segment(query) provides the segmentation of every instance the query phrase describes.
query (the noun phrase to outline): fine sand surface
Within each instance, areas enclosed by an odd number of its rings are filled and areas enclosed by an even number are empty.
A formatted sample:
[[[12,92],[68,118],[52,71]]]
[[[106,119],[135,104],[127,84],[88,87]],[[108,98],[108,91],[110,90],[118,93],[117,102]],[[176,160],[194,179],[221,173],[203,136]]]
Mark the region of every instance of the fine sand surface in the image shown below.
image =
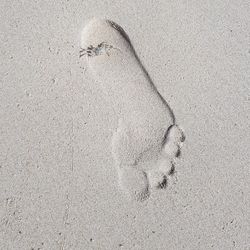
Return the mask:
[[[132,249],[136,250],[195,249],[250,249],[250,97],[250,1],[128,1],[32,1],[2,0],[0,4],[0,202],[0,249],[64,249]]]

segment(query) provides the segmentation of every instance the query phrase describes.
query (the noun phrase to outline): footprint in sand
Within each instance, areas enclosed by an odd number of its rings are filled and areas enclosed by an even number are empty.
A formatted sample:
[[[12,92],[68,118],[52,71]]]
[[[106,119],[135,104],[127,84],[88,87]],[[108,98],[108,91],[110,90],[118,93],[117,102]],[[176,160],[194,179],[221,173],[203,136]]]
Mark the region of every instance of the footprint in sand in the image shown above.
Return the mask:
[[[82,32],[80,57],[86,57],[88,68],[92,75],[98,82],[100,86],[107,94],[119,118],[116,131],[114,131],[111,145],[112,153],[118,172],[119,185],[128,196],[138,201],[142,201],[148,198],[152,190],[159,188],[166,188],[169,176],[173,175],[175,160],[180,153],[180,149],[184,140],[184,134],[175,123],[174,114],[166,102],[159,93],[153,83],[137,55],[128,36],[122,28],[112,21],[99,19],[92,19],[85,27]]]

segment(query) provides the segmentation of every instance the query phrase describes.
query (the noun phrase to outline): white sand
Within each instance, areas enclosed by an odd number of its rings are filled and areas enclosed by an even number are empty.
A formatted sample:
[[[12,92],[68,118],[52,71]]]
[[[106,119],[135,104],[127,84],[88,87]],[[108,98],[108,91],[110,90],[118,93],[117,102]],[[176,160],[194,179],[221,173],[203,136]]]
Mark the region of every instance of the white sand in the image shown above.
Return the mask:
[[[250,249],[249,149],[250,129],[249,115],[250,53],[249,40],[250,6],[249,1],[218,1],[214,2],[194,1],[150,1],[107,1],[1,1],[0,72],[0,249],[170,249]],[[142,202],[129,201],[117,187],[117,167],[112,156],[111,143],[121,115],[126,121],[135,108],[129,107],[118,113],[116,104],[121,96],[115,89],[109,99],[99,85],[109,82],[108,78],[102,81],[103,77],[115,77],[105,73],[104,67],[112,64],[100,65],[96,79],[82,56],[79,60],[81,33],[87,21],[95,16],[108,18],[121,25],[129,36],[137,53],[159,92],[173,110],[177,122],[185,132],[186,139],[171,182],[166,189],[153,190],[148,198]],[[116,63],[117,71],[109,71],[123,79],[139,72],[132,63],[124,64],[123,70],[134,73],[120,75],[120,64]],[[169,119],[166,129],[172,123],[168,116],[162,120],[162,115],[156,116],[154,127]],[[133,127],[141,121],[144,113],[135,120],[129,118],[129,122],[134,122]],[[110,50],[110,61],[121,52]],[[158,144],[162,136],[149,137]],[[153,169],[157,169],[157,164],[149,164]],[[134,152],[134,148],[129,150],[120,152]],[[91,59],[100,60],[102,55]],[[99,64],[94,62],[92,70]],[[129,185],[134,181],[127,178]],[[142,148],[149,142],[140,144]],[[133,105],[132,101],[122,100]]]

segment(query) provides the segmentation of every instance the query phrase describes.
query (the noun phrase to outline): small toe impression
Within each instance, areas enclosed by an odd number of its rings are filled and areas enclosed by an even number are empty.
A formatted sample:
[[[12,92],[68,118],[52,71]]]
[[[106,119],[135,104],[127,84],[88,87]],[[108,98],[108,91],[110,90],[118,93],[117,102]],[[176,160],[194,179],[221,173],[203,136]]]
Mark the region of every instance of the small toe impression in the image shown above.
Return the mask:
[[[169,184],[169,179],[171,176],[172,178],[175,173],[175,167],[174,162],[167,160],[163,160],[159,162],[158,163],[158,169],[148,171],[148,177],[150,185],[151,188],[156,189],[166,189]]]
[[[119,170],[119,183],[124,192],[125,192],[130,199],[138,201],[142,201],[141,202],[145,200],[150,196],[149,185],[146,173],[133,167],[128,167],[130,168],[124,168]]]
[[[168,184],[167,180],[167,176],[164,175],[163,180],[158,184],[157,188],[160,189],[165,189],[167,186],[167,182]]]
[[[150,184],[151,188],[156,189],[165,189],[167,186],[167,175],[164,173],[160,171],[154,170],[156,171],[150,171],[148,174]]]

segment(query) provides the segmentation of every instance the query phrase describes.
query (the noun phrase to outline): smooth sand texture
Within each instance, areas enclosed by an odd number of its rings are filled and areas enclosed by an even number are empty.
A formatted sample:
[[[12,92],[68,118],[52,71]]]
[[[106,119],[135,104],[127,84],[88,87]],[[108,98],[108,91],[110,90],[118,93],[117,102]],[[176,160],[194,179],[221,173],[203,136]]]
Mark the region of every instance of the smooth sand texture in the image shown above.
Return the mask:
[[[250,11],[249,1],[157,1],[28,1],[0,1],[0,194],[0,249],[137,249],[249,249],[250,222],[249,155],[249,105],[250,59],[249,35]],[[183,128],[186,137],[171,183],[166,189],[153,191],[145,202],[132,202],[127,200],[117,188],[117,168],[114,162],[110,145],[119,120],[115,107],[100,89],[100,79],[94,78],[84,57],[79,58],[81,33],[87,22],[94,17],[106,18],[120,24],[129,36],[138,56],[150,75],[156,88],[173,110],[177,123]]]
[[[180,153],[180,147],[184,139],[183,133],[175,123],[175,118],[169,106],[159,93],[137,55],[128,36],[120,26],[112,21],[108,20],[95,18],[87,23],[82,32],[81,39],[81,43],[82,49],[80,53],[80,57],[85,56],[88,68],[100,85],[100,90],[106,93],[106,97],[114,109],[118,118],[117,127],[113,133],[111,144],[112,153],[118,172],[119,184],[130,197],[138,201],[142,201],[149,197],[151,188],[166,186],[168,176],[174,166],[174,160]]]

